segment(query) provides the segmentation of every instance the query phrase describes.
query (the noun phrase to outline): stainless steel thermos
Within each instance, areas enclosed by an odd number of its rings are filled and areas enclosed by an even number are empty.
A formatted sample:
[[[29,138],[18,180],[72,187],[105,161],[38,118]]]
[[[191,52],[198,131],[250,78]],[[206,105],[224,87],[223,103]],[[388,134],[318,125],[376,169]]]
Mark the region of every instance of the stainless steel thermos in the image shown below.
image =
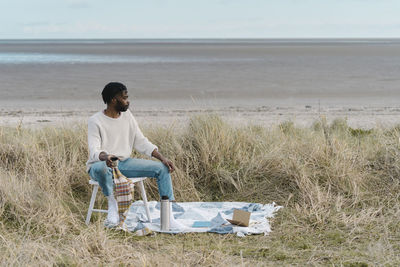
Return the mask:
[[[160,215],[161,223],[161,231],[169,231],[170,229],[170,202],[168,196],[162,196],[161,199]]]

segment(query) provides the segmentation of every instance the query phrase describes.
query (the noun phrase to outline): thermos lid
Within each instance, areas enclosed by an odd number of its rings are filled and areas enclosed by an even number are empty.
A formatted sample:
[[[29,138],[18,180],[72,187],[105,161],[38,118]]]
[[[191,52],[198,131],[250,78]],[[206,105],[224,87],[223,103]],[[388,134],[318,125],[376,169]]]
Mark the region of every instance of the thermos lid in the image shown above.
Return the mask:
[[[161,199],[164,200],[169,200],[169,197],[167,196],[161,196]]]

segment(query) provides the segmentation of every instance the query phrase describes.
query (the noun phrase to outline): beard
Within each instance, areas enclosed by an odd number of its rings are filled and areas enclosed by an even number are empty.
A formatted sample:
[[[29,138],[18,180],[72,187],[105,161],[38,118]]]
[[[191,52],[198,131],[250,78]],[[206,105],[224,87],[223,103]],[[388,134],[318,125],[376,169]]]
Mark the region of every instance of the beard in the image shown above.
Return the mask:
[[[120,102],[118,102],[117,107],[116,107],[119,112],[124,112],[128,110],[129,106],[129,104],[125,105]]]

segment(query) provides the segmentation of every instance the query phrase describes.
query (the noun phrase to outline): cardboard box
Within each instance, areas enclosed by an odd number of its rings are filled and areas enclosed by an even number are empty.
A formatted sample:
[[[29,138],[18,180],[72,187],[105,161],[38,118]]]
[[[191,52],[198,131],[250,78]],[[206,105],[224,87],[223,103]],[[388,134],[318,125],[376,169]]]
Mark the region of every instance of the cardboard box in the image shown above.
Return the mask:
[[[243,210],[235,209],[234,208],[233,216],[232,220],[227,219],[230,223],[235,225],[248,227],[249,226],[250,218],[251,213]]]

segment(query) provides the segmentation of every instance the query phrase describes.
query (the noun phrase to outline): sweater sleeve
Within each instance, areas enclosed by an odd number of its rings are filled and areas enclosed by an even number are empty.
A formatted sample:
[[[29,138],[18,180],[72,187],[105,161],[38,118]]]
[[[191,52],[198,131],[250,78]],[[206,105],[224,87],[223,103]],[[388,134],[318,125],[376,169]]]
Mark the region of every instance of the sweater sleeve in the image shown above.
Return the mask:
[[[89,157],[90,161],[100,161],[99,156],[101,152],[109,153],[106,151],[101,149],[101,138],[99,126],[92,120],[88,120],[88,137]]]
[[[150,142],[143,134],[139,127],[137,122],[135,118],[132,116],[133,122],[134,120],[134,125],[136,132],[133,145],[134,147],[139,153],[144,154],[151,157],[152,156],[152,152],[156,149],[158,150],[158,147]]]

